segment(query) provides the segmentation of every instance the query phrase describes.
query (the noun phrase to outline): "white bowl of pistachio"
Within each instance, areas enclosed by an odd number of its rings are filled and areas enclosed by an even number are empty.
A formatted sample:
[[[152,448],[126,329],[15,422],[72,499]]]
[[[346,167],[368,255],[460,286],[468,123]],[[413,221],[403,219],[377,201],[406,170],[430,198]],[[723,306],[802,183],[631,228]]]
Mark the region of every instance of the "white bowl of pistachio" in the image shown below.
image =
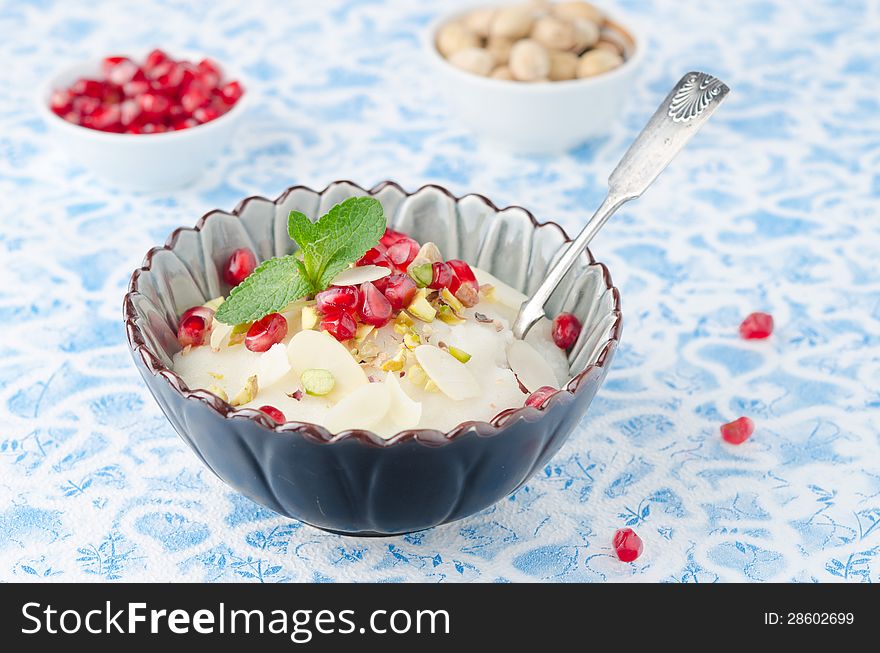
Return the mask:
[[[481,7],[437,19],[426,32],[425,47],[441,78],[443,91],[452,112],[481,138],[518,153],[560,153],[607,132],[620,115],[630,93],[644,54],[644,40],[629,26],[616,21],[592,4],[581,1],[555,3],[534,1],[517,4]]]

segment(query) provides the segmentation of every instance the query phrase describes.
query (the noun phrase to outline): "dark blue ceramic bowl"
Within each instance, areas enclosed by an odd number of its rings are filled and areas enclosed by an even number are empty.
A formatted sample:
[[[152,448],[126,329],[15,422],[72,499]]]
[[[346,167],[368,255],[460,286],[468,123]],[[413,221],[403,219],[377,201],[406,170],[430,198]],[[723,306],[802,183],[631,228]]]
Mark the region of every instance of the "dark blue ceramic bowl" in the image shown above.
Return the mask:
[[[539,284],[551,262],[570,240],[556,223],[539,224],[529,212],[516,206],[500,209],[479,194],[457,198],[439,186],[426,186],[411,194],[389,181],[367,191],[349,182],[336,182],[319,192],[301,186],[290,188],[274,202],[260,197],[247,198],[231,213],[214,211],[204,216],[193,229],[176,229],[165,246],[149,251],[142,267],[134,272],[123,306],[127,335],[137,368],[168,419],[203,463],[225,482],[259,504],[322,529],[352,535],[391,535],[420,530],[472,515],[515,491],[549,460],[577,426],[606,375],[621,332],[620,300],[606,267],[585,254],[550,301],[548,316],[565,310],[576,314],[585,326],[569,357],[574,378],[540,410],[524,407],[507,409],[489,422],[466,422],[449,432],[410,429],[386,440],[371,432],[354,430],[333,434],[315,424],[290,422],[278,426],[260,411],[235,408],[207,390],[192,390],[169,368],[177,350],[176,325],[183,310],[229,291],[217,270],[235,248],[250,246],[261,259],[290,253],[295,246],[287,234],[287,215],[294,209],[316,217],[347,197],[369,194],[382,201],[391,226],[422,241],[434,241],[448,258],[459,258],[474,264],[528,294]]]

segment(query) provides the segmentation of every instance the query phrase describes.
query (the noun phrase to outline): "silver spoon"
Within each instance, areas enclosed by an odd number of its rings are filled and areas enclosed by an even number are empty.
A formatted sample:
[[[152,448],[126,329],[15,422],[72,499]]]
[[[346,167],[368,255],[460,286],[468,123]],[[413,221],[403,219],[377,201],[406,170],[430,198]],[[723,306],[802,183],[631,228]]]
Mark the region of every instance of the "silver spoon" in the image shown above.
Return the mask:
[[[609,177],[609,190],[604,200],[577,237],[547,274],[545,279],[532,296],[522,304],[513,326],[514,337],[522,340],[533,325],[545,316],[544,307],[554,291],[571,267],[601,228],[616,210],[627,201],[637,198],[644,192],[716,110],[729,92],[729,87],[713,76],[700,72],[690,72],[681,78],[648,122]]]

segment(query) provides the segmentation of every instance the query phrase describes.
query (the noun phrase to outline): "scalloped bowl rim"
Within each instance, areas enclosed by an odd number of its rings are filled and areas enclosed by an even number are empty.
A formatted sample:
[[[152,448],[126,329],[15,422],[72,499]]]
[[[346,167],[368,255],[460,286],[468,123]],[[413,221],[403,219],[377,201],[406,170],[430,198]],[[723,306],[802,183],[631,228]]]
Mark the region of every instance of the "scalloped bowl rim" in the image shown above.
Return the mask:
[[[239,70],[220,61],[213,57],[221,67],[224,78],[239,81],[244,89],[244,93],[228,111],[215,119],[189,128],[152,134],[132,134],[101,131],[69,122],[49,109],[50,94],[60,86],[59,81],[74,74],[76,70],[88,67],[99,67],[104,57],[97,58],[90,58],[55,70],[39,87],[36,97],[38,111],[44,120],[54,122],[59,128],[68,130],[75,134],[115,143],[166,142],[174,139],[181,140],[205,135],[210,129],[218,129],[224,124],[240,117],[250,103],[253,93],[252,84]],[[174,50],[174,57],[183,57],[190,60],[209,57],[207,54],[185,49]],[[138,60],[137,54],[126,54],[120,56],[128,56]]]
[[[395,182],[387,179],[368,190],[348,179],[330,182],[321,192],[302,184],[289,187],[274,200],[258,195],[250,196],[240,201],[231,212],[215,209],[204,214],[193,227],[179,227],[172,232],[163,246],[154,247],[148,251],[141,267],[133,271],[123,304],[124,320],[128,345],[133,355],[139,355],[150,373],[162,377],[186,400],[198,400],[226,419],[252,419],[274,433],[298,435],[321,444],[332,444],[352,439],[369,446],[385,448],[413,439],[427,446],[445,445],[471,431],[482,438],[500,435],[512,424],[520,420],[535,422],[551,410],[558,409],[562,397],[567,393],[572,400],[580,388],[582,380],[595,369],[605,367],[609,354],[619,343],[622,325],[619,289],[614,286],[608,268],[594,258],[590,250],[586,251],[590,266],[599,267],[607,291],[612,293],[613,307],[606,315],[613,315],[615,319],[606,341],[602,343],[593,361],[571,378],[539,409],[527,406],[505,409],[493,417],[491,421],[471,420],[462,422],[447,432],[424,428],[402,430],[387,439],[370,430],[351,429],[332,434],[323,426],[310,422],[288,421],[279,425],[261,411],[249,408],[237,408],[207,390],[189,388],[180,376],[161,361],[150,349],[137,323],[138,313],[133,300],[134,294],[139,294],[138,283],[140,274],[151,271],[152,258],[160,251],[172,251],[179,235],[185,232],[200,232],[205,222],[216,214],[231,215],[240,218],[242,211],[250,201],[264,201],[278,206],[294,191],[305,190],[321,196],[336,185],[348,185],[372,197],[388,187],[393,187],[407,198],[427,189],[435,189],[457,202],[468,197],[476,197],[496,212],[512,209],[524,211],[535,229],[546,228],[558,230],[567,244],[572,240],[560,225],[553,221],[539,222],[529,210],[517,205],[500,208],[484,195],[472,192],[458,197],[444,187],[436,184],[426,184],[409,193]]]

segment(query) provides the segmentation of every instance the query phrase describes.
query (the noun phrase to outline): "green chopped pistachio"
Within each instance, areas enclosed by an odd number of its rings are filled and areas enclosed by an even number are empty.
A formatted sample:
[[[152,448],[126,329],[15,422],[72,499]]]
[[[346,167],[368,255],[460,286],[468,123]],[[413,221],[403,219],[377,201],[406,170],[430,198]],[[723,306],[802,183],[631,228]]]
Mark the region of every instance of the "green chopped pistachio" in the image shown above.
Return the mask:
[[[246,334],[253,322],[246,322],[234,326],[229,337],[228,346],[240,344],[244,342]]]
[[[375,330],[375,326],[363,323],[362,323],[357,326],[355,336],[354,338],[356,342],[361,343]]]
[[[462,363],[467,363],[471,359],[471,355],[463,350],[456,347],[450,345],[447,348],[448,353],[450,354]]]
[[[414,364],[407,370],[406,377],[412,383],[423,388],[428,380],[427,374],[421,366],[417,364]]]
[[[241,406],[253,400],[258,392],[257,376],[253,375],[248,378],[243,389],[229,402],[234,406]]]
[[[414,349],[421,344],[421,339],[417,333],[410,331],[404,335],[403,341],[406,348],[410,350]]]
[[[428,286],[433,281],[433,267],[431,263],[424,263],[415,266],[411,266],[408,271],[409,276],[415,281],[418,287],[423,288]]]
[[[400,371],[404,368],[406,361],[406,351],[402,346],[394,357],[386,361],[381,365],[380,369],[387,372],[396,372]]]
[[[405,326],[413,326],[415,323],[411,317],[405,311],[401,311],[395,319],[395,324]]]
[[[330,393],[335,386],[335,380],[332,374],[328,370],[322,369],[305,369],[301,376],[301,380],[303,387],[307,394],[314,396],[324,396]]]
[[[432,322],[436,316],[437,312],[435,308],[428,302],[426,289],[420,289],[408,307],[408,311],[417,318],[425,322]]]
[[[215,384],[212,384],[206,389],[210,392],[216,395],[221,399],[228,402],[228,396],[225,390],[221,387]]]
[[[464,323],[464,319],[459,317],[447,304],[441,304],[437,310],[437,318],[447,324],[452,325],[456,325]]]
[[[318,321],[318,315],[314,306],[304,306],[301,310],[301,324],[303,330],[310,330],[314,328]]]
[[[441,300],[456,313],[459,314],[464,310],[464,306],[448,288],[444,287],[441,291],[440,296]]]

